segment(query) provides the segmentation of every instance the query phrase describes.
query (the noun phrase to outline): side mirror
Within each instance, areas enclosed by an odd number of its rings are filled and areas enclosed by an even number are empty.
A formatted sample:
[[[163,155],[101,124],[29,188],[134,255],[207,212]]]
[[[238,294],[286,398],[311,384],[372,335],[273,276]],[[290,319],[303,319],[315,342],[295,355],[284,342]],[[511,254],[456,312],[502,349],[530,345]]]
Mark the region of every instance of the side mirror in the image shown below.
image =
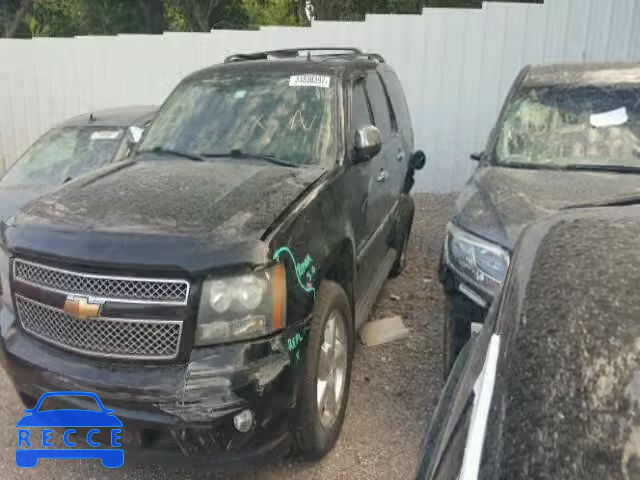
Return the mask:
[[[381,151],[382,145],[381,135],[379,129],[372,125],[359,128],[356,130],[354,143],[356,155],[355,157],[357,162],[368,160],[375,156]]]
[[[417,150],[412,156],[410,162],[410,167],[414,170],[420,170],[424,168],[427,159],[425,154],[423,151]]]
[[[475,161],[481,161],[484,155],[484,152],[479,152],[481,153],[474,153],[470,155],[470,158]]]

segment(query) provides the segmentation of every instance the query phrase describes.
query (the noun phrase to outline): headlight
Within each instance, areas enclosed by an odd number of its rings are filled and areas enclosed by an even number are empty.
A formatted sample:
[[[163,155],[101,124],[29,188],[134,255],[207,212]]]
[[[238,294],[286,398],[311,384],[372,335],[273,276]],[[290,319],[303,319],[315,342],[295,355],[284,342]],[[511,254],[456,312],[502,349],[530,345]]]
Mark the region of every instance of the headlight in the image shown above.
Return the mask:
[[[200,346],[231,342],[264,336],[280,330],[286,325],[286,277],[283,263],[271,268],[241,275],[211,279],[204,282],[199,309],[195,340],[195,345]]]
[[[450,223],[447,228],[446,252],[450,265],[473,284],[489,294],[494,295],[502,285],[506,276],[510,260],[509,252],[496,244],[491,243],[461,229]]]
[[[12,304],[9,284],[10,266],[9,262],[9,258],[6,252],[0,247],[0,306],[5,306],[11,310],[12,310]]]

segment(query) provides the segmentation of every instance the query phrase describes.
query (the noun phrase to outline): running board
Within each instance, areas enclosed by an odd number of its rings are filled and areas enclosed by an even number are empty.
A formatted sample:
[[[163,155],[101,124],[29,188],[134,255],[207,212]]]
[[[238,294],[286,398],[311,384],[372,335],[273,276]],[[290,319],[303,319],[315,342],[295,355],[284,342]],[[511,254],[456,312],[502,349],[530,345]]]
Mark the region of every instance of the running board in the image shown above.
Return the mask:
[[[378,295],[389,275],[397,256],[397,250],[390,248],[383,260],[375,278],[370,283],[367,289],[361,297],[356,306],[356,332],[360,329],[368,319],[370,311],[377,299]]]

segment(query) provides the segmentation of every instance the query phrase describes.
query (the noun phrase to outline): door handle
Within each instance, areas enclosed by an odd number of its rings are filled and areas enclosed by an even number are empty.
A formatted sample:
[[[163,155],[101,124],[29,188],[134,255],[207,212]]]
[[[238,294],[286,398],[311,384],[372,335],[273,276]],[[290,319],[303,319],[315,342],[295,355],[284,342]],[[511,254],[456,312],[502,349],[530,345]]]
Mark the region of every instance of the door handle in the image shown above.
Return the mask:
[[[387,173],[384,169],[381,168],[376,180],[378,181],[376,182],[385,182],[387,178],[388,174]]]
[[[400,162],[404,160],[405,159],[405,155],[404,152],[400,151],[397,156],[397,160]]]

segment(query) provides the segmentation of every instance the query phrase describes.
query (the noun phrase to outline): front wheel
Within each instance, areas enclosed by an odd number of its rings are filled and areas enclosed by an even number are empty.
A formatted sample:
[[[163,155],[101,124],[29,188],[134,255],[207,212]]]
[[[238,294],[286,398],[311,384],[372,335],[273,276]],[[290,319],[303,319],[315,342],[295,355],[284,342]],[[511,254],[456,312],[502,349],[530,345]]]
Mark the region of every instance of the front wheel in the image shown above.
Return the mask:
[[[323,281],[318,292],[307,346],[306,359],[293,428],[297,451],[309,459],[319,459],[325,456],[334,446],[339,436],[344,419],[349,393],[352,361],[353,341],[352,316],[349,301],[344,291],[337,283],[330,281]]]

